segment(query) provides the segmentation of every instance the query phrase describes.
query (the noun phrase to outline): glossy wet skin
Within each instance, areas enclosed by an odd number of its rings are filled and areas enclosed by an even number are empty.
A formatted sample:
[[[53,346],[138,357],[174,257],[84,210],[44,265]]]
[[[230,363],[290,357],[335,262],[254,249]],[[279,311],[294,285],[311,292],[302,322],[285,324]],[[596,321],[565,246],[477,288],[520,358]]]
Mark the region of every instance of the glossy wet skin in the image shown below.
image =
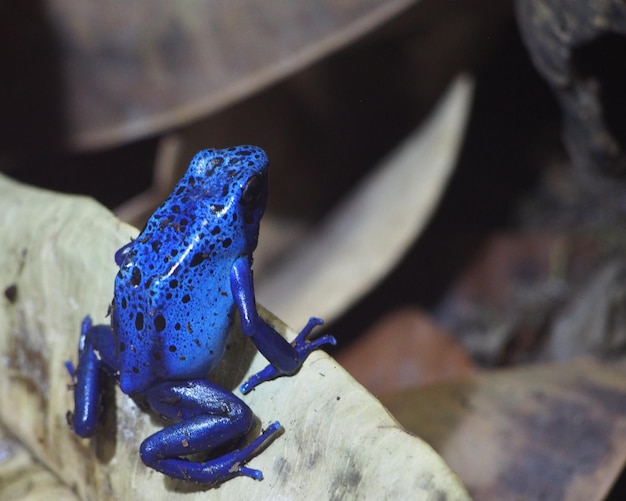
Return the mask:
[[[237,257],[251,255],[257,244],[259,225],[267,198],[267,157],[260,149],[232,149],[220,154],[208,149],[195,156],[187,172],[168,199],[150,218],[140,236],[128,248],[116,279],[112,315],[112,322],[120,367],[120,386],[125,393],[143,392],[154,381],[201,377],[211,372],[223,355],[235,309],[230,286],[230,271]]]
[[[125,393],[130,394],[172,424],[144,440],[139,450],[144,464],[172,477],[213,485],[241,475],[260,480],[263,473],[245,466],[263,444],[275,437],[281,426],[275,421],[248,445],[237,448],[253,426],[253,412],[239,397],[209,380],[208,376],[223,356],[235,312],[239,312],[242,331],[270,363],[239,387],[244,394],[267,380],[295,374],[311,352],[326,344],[336,344],[332,335],[309,341],[308,336],[322,320],[312,317],[292,343],[286,341],[257,313],[252,276],[252,253],[257,245],[259,226],[267,198],[267,157],[259,147],[240,146],[223,150],[203,150],[194,157],[187,171],[170,196],[152,215],[138,238],[116,252],[115,260],[120,268],[115,281],[110,325],[92,325],[89,316],[83,321],[79,343],[79,361],[76,371],[70,361],[67,366],[74,381],[75,412],[68,414],[68,421],[79,436],[88,437],[96,434],[101,407],[102,380],[106,377],[115,379]],[[204,460],[189,460],[185,456],[203,454]]]

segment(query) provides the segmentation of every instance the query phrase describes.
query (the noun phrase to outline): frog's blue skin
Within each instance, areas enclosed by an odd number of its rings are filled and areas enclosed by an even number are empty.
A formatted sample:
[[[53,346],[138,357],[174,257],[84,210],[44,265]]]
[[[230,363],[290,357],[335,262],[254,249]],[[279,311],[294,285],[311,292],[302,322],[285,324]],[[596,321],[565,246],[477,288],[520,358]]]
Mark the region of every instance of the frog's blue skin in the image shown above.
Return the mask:
[[[269,362],[268,366],[240,386],[244,395],[264,381],[297,372],[309,354],[324,344],[336,344],[331,335],[309,342],[307,338],[314,327],[323,322],[313,317],[291,345],[258,315],[255,302],[251,266],[267,195],[267,157],[261,149],[253,146],[241,146],[222,150],[203,150],[194,157],[186,173],[167,200],[156,210],[137,239],[118,250],[114,258],[119,267],[111,310],[111,325],[92,325],[89,316],[83,321],[79,345],[79,362],[75,371],[69,362],[68,367],[75,383],[75,412],[68,416],[75,432],[82,437],[92,436],[96,431],[99,417],[102,378],[108,376],[118,381],[123,392],[148,405],[153,411],[174,423],[146,439],[140,447],[140,455],[145,464],[169,476],[207,484],[217,484],[239,474],[262,480],[262,472],[244,466],[257,449],[281,429],[276,421],[247,446],[237,448],[253,424],[253,413],[241,399],[206,378],[223,356],[236,308],[240,314],[242,330]],[[208,458],[200,463],[180,456],[205,452]]]

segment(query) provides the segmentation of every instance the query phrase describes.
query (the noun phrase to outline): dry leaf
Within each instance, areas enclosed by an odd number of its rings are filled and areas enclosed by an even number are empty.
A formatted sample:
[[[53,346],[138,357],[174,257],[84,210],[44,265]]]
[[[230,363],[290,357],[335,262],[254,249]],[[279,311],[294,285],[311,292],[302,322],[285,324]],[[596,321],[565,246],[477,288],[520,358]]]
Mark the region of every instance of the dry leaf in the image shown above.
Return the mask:
[[[566,364],[543,365],[481,374],[455,383],[437,384],[430,387],[403,392],[383,399],[392,413],[406,428],[427,440],[462,478],[471,494],[477,499],[509,500],[522,499],[577,500],[591,501],[604,499],[623,467],[626,457],[626,371],[623,366],[584,360]]]
[[[78,499],[75,493],[48,469],[42,464],[34,460],[34,459],[25,446],[12,436],[0,424],[0,499],[4,501],[19,501],[24,500],[33,501],[54,499],[68,501]]]
[[[315,352],[296,376],[265,383],[245,398],[262,425],[279,419],[286,431],[249,463],[264,472],[265,480],[259,482],[246,478],[236,478],[215,489],[206,490],[200,486],[172,480],[144,466],[137,455],[140,442],[161,426],[117,388],[106,395],[109,404],[104,417],[103,432],[90,440],[80,439],[69,430],[64,414],[74,405],[64,361],[76,358],[79,325],[84,314],[91,313],[97,323],[104,321],[116,270],[112,253],[136,234],[136,230],[119,223],[113,216],[93,201],[80,197],[56,195],[46,191],[27,188],[0,176],[0,259],[4,296],[0,310],[0,423],[44,466],[82,499],[120,499],[127,498],[156,500],[163,499],[265,499],[420,498],[445,497],[451,499],[468,499],[465,490],[443,460],[426,444],[402,430],[379,403],[323,352]],[[233,346],[218,378],[230,388],[267,363],[258,353],[250,365],[246,350]],[[295,334],[270,315],[278,330],[290,337]],[[241,334],[234,333],[233,345],[246,341]]]
[[[302,3],[285,0],[260,3],[252,0],[199,2],[177,2],[161,1],[126,3],[104,2],[78,4],[67,0],[52,0],[46,5],[51,22],[60,53],[67,110],[67,124],[71,144],[77,148],[100,148],[125,142],[187,123],[236,101],[297,70],[363,35],[413,3],[409,0],[360,0],[345,2],[319,0]]]

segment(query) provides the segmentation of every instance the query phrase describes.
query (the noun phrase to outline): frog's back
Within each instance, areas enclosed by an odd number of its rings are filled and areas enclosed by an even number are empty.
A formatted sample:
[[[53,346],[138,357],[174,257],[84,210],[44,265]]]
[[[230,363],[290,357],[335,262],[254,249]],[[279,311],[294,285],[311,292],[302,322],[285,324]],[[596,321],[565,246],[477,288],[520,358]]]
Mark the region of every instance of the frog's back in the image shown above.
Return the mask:
[[[234,313],[234,305],[230,285],[230,273],[234,260],[252,250],[242,227],[244,216],[237,211],[236,191],[239,172],[228,158],[213,163],[225,169],[222,176],[200,180],[196,156],[188,171],[165,203],[152,215],[141,234],[133,243],[126,254],[117,277],[112,312],[112,322],[120,366],[120,385],[126,393],[141,392],[155,381],[206,377],[223,356]]]

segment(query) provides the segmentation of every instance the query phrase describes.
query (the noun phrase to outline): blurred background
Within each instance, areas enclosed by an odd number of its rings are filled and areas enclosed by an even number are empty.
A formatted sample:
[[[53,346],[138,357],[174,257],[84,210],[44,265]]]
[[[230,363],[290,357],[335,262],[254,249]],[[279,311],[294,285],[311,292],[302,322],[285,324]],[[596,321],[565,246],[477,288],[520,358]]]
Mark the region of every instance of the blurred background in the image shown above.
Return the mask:
[[[305,321],[299,310],[327,318],[325,329],[340,341],[332,354],[411,430],[425,437],[459,473],[474,494],[535,494],[564,467],[555,459],[545,475],[521,472],[517,482],[501,477],[487,481],[472,479],[469,456],[445,448],[412,406],[428,397],[453,414],[440,399],[465,392],[460,384],[494,384],[509,377],[525,388],[535,388],[532,368],[584,357],[600,364],[621,362],[626,344],[626,262],[624,255],[626,108],[626,6],[621,2],[453,0],[374,0],[289,2],[223,1],[193,2],[76,3],[64,0],[2,2],[0,10],[0,170],[14,179],[50,190],[93,197],[138,228],[170,192],[196,150],[250,143],[266,149],[271,162],[270,201],[254,266],[259,301],[297,328]],[[626,455],[623,450],[593,452],[593,468],[575,463],[560,480],[562,487],[592,474],[602,478],[599,499],[618,478]],[[441,167],[420,149],[460,75],[467,91],[451,108],[451,119],[436,130],[448,131]],[[617,392],[600,421],[616,423],[626,410],[624,395]],[[398,166],[410,152],[410,171],[425,173],[419,184]],[[580,447],[580,440],[565,440],[555,449],[563,456]],[[523,463],[539,464],[521,446],[510,452]],[[530,441],[537,422],[518,424]],[[318,242],[316,268],[310,266],[312,244]],[[352,259],[353,269],[344,277],[345,259]],[[612,469],[599,470],[610,454]],[[568,496],[564,488],[555,493],[554,499]],[[490,399],[480,405],[499,407]],[[563,431],[563,421],[551,425]]]

